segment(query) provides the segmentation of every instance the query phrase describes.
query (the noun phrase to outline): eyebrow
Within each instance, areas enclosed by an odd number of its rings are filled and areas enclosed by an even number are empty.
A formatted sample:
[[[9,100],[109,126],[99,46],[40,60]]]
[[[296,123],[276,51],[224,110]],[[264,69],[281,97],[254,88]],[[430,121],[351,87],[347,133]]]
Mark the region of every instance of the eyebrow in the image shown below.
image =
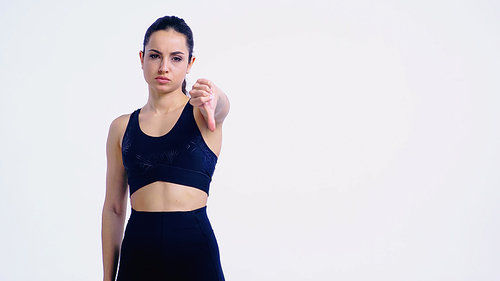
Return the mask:
[[[169,55],[186,55],[183,52],[179,51],[174,51],[176,52],[173,52]],[[161,55],[163,55],[162,52],[159,51],[155,49],[149,49],[149,52],[153,52],[157,53]]]

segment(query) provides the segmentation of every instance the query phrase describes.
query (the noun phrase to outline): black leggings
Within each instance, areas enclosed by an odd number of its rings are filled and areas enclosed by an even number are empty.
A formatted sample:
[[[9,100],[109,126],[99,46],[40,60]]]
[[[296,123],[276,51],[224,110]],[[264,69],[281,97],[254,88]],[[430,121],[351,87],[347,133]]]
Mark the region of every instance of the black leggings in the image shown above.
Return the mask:
[[[206,213],[206,206],[193,211],[171,212],[144,212],[132,210],[132,212],[125,231],[125,235],[122,243],[117,281],[153,281],[166,280],[179,281],[183,280],[190,281],[200,280],[207,281],[217,281],[224,280],[219,254],[218,245]]]

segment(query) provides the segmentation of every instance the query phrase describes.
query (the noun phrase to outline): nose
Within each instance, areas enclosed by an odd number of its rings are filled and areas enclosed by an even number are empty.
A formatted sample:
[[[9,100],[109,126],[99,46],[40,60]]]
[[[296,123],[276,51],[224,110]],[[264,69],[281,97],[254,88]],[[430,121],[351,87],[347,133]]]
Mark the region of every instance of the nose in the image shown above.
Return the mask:
[[[168,60],[162,60],[160,64],[159,71],[160,74],[164,73],[168,73]]]

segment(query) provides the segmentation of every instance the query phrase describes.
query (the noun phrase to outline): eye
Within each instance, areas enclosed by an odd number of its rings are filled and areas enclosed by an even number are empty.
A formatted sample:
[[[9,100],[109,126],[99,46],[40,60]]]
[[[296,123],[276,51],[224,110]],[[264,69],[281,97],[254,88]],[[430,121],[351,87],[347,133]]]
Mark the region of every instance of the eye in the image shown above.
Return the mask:
[[[173,57],[172,60],[176,62],[178,62],[182,61],[182,57],[181,57],[175,56],[177,57]]]
[[[151,54],[148,56],[152,59],[156,59],[159,58],[159,55],[157,54]]]

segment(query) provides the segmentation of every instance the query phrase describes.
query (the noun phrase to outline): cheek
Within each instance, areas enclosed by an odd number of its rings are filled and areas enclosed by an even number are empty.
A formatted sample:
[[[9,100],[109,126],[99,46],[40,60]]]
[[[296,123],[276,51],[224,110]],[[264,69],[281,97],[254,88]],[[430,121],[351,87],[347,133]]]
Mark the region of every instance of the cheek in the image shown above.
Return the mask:
[[[143,74],[145,79],[146,77],[146,80],[152,79],[154,78],[158,71],[159,70],[155,69],[153,64],[144,64],[143,67]]]
[[[172,64],[170,68],[171,71],[177,75],[181,75],[183,74],[185,69],[186,69],[184,65],[185,64]]]
[[[146,71],[151,72],[155,72],[159,69],[158,68],[154,62],[146,62],[144,65],[145,72]]]

